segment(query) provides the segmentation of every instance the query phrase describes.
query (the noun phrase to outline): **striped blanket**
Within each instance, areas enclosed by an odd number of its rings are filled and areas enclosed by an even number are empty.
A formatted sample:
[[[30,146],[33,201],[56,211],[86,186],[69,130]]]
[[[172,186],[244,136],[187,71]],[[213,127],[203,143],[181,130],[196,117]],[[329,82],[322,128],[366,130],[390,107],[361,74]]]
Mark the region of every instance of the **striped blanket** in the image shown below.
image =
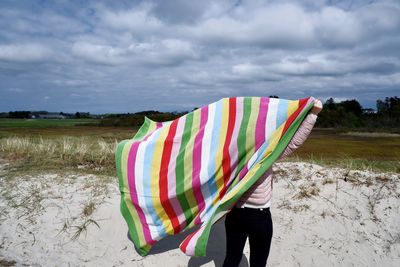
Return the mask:
[[[130,236],[142,257],[149,252],[154,243],[166,236],[177,234],[195,226],[199,227],[184,239],[179,248],[187,255],[204,256],[211,226],[229,212],[236,202],[279,157],[313,105],[314,98],[310,97],[297,100],[290,100],[262,97],[229,97],[202,107],[171,121],[163,122],[155,122],[146,117],[143,124],[133,138],[119,143],[116,149],[116,166],[121,196],[121,212],[127,223]]]

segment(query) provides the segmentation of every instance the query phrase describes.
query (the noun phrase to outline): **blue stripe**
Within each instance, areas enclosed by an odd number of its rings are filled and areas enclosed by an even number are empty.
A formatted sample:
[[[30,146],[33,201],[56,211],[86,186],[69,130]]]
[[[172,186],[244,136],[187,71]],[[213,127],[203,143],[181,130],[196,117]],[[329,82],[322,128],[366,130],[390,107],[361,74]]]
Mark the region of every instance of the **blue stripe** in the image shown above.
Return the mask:
[[[221,129],[222,113],[222,101],[217,101],[219,102],[216,102],[215,114],[214,123],[212,130],[211,137],[211,142],[210,159],[210,163],[208,167],[208,174],[210,178],[208,181],[209,190],[213,199],[215,198],[218,192],[218,191],[215,178],[217,170],[215,156],[216,158],[217,149],[219,141],[219,137]]]
[[[159,139],[159,137],[163,128],[159,128],[153,133],[155,137],[152,137],[150,142],[147,141],[146,144],[144,160],[143,177],[142,182],[143,180],[143,186],[144,194],[143,198],[145,199],[146,209],[146,213],[151,215],[155,227],[156,227],[158,234],[160,238],[166,235],[166,230],[165,232],[164,226],[160,218],[157,214],[154,207],[152,202],[151,185],[151,178],[152,164],[155,146],[155,145]]]
[[[286,122],[287,119],[289,102],[288,100],[280,99],[279,99],[277,115],[276,122],[276,129],[280,127],[282,123]]]
[[[262,146],[261,145],[258,151],[257,156],[257,157],[253,165],[252,166],[248,166],[248,170],[249,169],[256,164],[262,160],[262,156],[264,155],[266,151],[268,146],[269,146],[270,141],[269,139],[265,141]]]

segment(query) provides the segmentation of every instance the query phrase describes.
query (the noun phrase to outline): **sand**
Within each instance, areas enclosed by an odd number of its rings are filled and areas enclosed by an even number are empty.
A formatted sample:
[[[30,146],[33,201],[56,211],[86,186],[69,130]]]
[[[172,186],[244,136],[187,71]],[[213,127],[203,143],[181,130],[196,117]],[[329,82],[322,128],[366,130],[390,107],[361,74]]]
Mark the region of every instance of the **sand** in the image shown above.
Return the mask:
[[[7,177],[7,163],[0,161],[0,265],[23,266],[222,266],[225,250],[225,237],[223,220],[213,226],[207,250],[207,256],[198,258],[185,256],[177,246],[190,231],[164,239],[155,245],[149,255],[143,258],[137,254],[132,244],[127,238],[127,227],[119,211],[119,195],[116,178],[109,180],[92,175],[64,174],[48,174],[19,177]],[[327,168],[314,164],[299,162],[281,162],[274,166],[275,174],[273,204],[271,210],[274,227],[272,244],[268,266],[400,266],[400,201],[399,174],[349,170],[338,168]],[[240,266],[248,266],[249,247],[247,243]]]

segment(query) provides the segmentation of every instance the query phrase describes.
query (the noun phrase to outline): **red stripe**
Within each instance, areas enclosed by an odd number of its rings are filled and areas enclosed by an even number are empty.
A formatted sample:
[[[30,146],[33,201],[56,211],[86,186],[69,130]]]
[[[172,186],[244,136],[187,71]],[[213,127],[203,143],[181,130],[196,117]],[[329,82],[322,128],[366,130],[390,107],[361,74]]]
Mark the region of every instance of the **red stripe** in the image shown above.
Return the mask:
[[[195,231],[195,232],[187,236],[181,244],[180,247],[180,248],[186,255],[187,249],[187,247],[190,241],[193,237],[197,231]]]
[[[232,171],[231,166],[231,161],[229,153],[229,148],[231,141],[234,129],[236,114],[236,98],[229,98],[229,106],[228,123],[228,127],[225,141],[223,149],[223,160],[222,164],[224,180],[224,185],[222,189],[219,193],[219,197],[221,200],[223,196],[224,196],[227,189],[227,184]]]
[[[286,122],[281,136],[283,136],[284,135],[286,131],[298,115],[304,108],[305,104],[306,105],[309,98],[301,98],[303,99],[299,99],[299,105],[295,112],[290,116]]]
[[[168,167],[171,156],[172,147],[175,134],[177,128],[178,120],[174,120],[170,125],[168,134],[164,142],[163,153],[162,152],[161,164],[159,174],[160,178],[159,182],[160,194],[160,200],[162,205],[172,224],[173,229],[175,234],[180,232],[180,228],[179,221],[175,212],[168,197]]]

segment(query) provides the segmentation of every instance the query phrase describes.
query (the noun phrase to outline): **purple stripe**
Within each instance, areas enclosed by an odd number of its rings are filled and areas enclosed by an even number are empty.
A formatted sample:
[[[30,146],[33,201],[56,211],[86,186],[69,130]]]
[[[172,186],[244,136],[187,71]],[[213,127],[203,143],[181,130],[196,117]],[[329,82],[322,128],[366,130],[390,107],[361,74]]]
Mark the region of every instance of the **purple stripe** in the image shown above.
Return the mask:
[[[267,111],[268,113],[269,98],[263,97],[261,97],[260,100],[259,112],[256,124],[255,139],[255,151],[257,151],[260,146],[265,142],[265,130]]]
[[[195,222],[196,225],[200,223],[200,213],[204,210],[205,206],[204,199],[201,190],[200,171],[201,167],[202,147],[202,142],[204,134],[205,127],[208,117],[208,106],[201,109],[200,129],[198,133],[195,138],[193,154],[193,162],[192,179],[192,183],[193,191],[197,204],[199,208],[199,213],[197,217],[196,215]]]
[[[246,174],[248,170],[248,169],[247,162],[239,173],[239,180],[241,180]]]

